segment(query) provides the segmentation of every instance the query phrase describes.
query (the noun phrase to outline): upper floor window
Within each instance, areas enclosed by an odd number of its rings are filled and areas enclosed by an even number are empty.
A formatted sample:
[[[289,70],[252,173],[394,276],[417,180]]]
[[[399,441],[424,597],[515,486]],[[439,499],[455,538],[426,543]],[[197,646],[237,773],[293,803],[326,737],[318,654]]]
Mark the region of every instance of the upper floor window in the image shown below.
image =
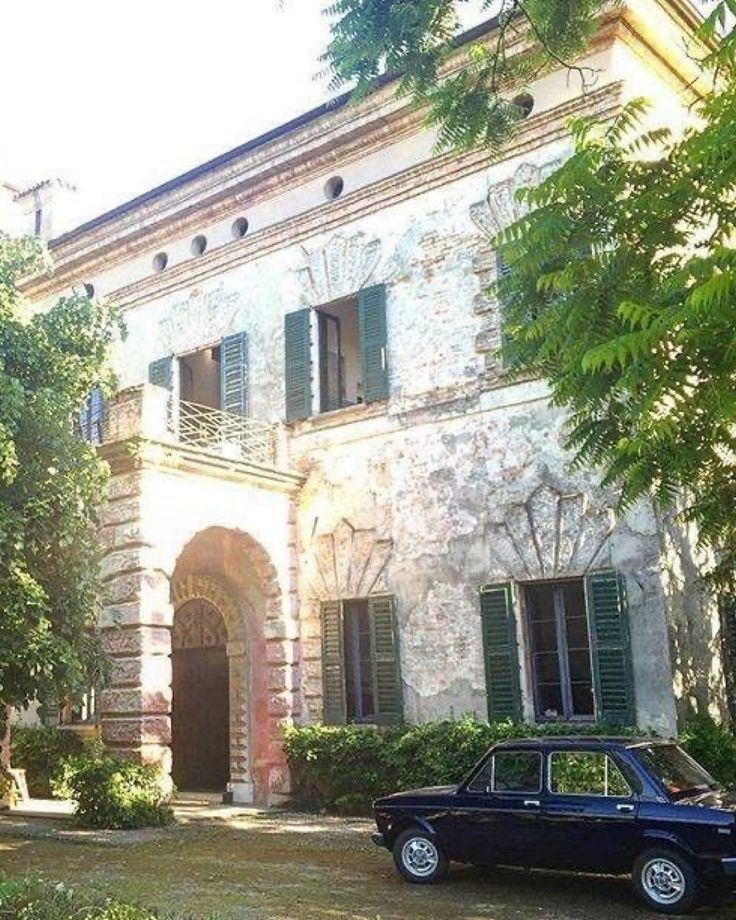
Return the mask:
[[[355,296],[330,303],[313,310],[307,308],[288,314],[285,319],[285,365],[286,413],[287,421],[303,419],[315,414],[388,397],[386,290],[384,284],[362,290]]]

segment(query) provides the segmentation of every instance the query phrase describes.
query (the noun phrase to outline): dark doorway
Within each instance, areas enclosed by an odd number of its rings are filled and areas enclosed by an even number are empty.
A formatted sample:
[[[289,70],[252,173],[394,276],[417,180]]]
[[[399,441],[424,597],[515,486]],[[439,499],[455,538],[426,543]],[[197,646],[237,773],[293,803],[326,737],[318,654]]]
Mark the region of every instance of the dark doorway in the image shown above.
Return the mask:
[[[213,604],[200,599],[187,602],[175,614],[172,636],[172,686],[173,692],[172,725],[173,780],[180,790],[224,790],[229,779],[229,683],[226,628],[221,614]]]

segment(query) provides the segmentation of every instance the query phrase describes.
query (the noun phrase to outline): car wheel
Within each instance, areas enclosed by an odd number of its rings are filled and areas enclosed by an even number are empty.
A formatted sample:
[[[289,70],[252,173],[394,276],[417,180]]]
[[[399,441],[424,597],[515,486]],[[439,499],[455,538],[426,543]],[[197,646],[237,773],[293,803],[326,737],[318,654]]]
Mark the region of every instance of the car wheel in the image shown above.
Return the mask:
[[[633,869],[633,879],[636,890],[647,906],[658,912],[668,914],[681,914],[690,910],[696,901],[698,894],[698,884],[696,874],[691,864],[686,858],[671,850],[663,849],[649,849],[638,856]]]
[[[420,828],[409,828],[401,833],[397,838],[393,847],[394,861],[399,872],[410,882],[417,884],[428,884],[443,878],[448,872],[449,864],[436,839]]]

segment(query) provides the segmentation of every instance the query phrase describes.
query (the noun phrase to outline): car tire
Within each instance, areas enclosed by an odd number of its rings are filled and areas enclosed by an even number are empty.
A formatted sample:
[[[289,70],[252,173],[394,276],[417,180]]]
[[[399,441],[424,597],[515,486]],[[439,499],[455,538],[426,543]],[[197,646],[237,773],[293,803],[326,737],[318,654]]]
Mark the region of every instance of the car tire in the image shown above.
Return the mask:
[[[688,859],[675,851],[665,848],[652,848],[641,853],[634,864],[632,875],[635,888],[640,897],[649,908],[662,914],[681,914],[689,912],[698,898],[698,881],[694,868]]]
[[[393,854],[396,867],[406,880],[414,884],[430,884],[445,877],[449,869],[449,862],[435,837],[418,827],[413,827],[405,830],[398,836],[393,845]]]

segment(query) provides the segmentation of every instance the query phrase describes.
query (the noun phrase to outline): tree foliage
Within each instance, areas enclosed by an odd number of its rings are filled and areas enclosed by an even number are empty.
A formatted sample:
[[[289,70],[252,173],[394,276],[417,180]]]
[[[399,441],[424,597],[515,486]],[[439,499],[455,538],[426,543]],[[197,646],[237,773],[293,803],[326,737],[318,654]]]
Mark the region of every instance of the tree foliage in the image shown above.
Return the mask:
[[[684,517],[696,523],[702,542],[717,553],[713,575],[721,584],[733,586],[736,565],[736,353],[736,159],[732,133],[736,118],[736,62],[732,33],[704,64],[718,70],[718,85],[697,107],[697,123],[677,139],[666,129],[644,129],[645,102],[633,102],[609,125],[582,118],[573,122],[574,154],[538,187],[520,193],[529,212],[505,232],[498,241],[511,272],[497,283],[507,322],[506,358],[516,374],[542,374],[550,383],[554,401],[570,410],[568,441],[579,464],[602,466],[605,482],[620,487],[623,506],[649,493],[663,506],[685,501]],[[727,4],[721,4],[709,19],[705,30],[713,30],[723,19]]]
[[[33,239],[15,240],[0,232],[0,703],[17,707],[50,693],[72,693],[89,685],[102,661],[92,631],[96,609],[98,558],[94,530],[95,514],[105,491],[106,468],[91,445],[78,438],[73,421],[93,386],[110,387],[112,382],[106,361],[109,344],[121,328],[114,308],[76,294],[65,297],[47,312],[26,316],[17,283],[25,275],[42,267],[43,252]]]
[[[607,4],[600,0],[484,0],[482,7],[496,14],[497,28],[490,43],[481,40],[457,47],[461,10],[468,5],[468,0],[336,0],[327,9],[334,18],[331,40],[323,58],[332,77],[331,89],[352,86],[359,97],[371,92],[381,80],[396,74],[400,93],[410,94],[417,102],[427,106],[427,120],[438,127],[440,148],[484,146],[497,151],[527,113],[517,102],[521,91],[548,67],[562,65],[576,71],[583,84],[592,83],[596,74],[575,64],[575,58],[585,47],[595,27],[596,17]]]
[[[692,127],[681,137],[644,127],[645,102],[632,103],[610,125],[579,118],[571,124],[575,153],[538,188],[520,193],[528,213],[497,240],[510,271],[496,284],[505,315],[504,359],[513,374],[546,376],[555,402],[569,410],[568,444],[578,464],[602,466],[605,482],[620,488],[622,507],[647,494],[664,506],[686,501],[684,516],[697,524],[701,540],[718,558],[711,574],[720,584],[734,587],[736,572],[736,151],[733,129],[736,119],[736,0],[721,0],[710,7],[699,37],[713,49],[701,65],[712,72],[714,89],[697,105]],[[335,0],[330,11],[336,19],[325,58],[336,86],[354,83],[360,96],[388,75],[397,74],[400,90],[428,106],[428,120],[439,127],[440,146],[460,149],[482,144],[497,154],[524,113],[508,98],[549,66],[573,67],[606,4],[585,0],[505,0],[484,5],[499,11],[496,31],[484,41],[454,48],[462,0]]]

